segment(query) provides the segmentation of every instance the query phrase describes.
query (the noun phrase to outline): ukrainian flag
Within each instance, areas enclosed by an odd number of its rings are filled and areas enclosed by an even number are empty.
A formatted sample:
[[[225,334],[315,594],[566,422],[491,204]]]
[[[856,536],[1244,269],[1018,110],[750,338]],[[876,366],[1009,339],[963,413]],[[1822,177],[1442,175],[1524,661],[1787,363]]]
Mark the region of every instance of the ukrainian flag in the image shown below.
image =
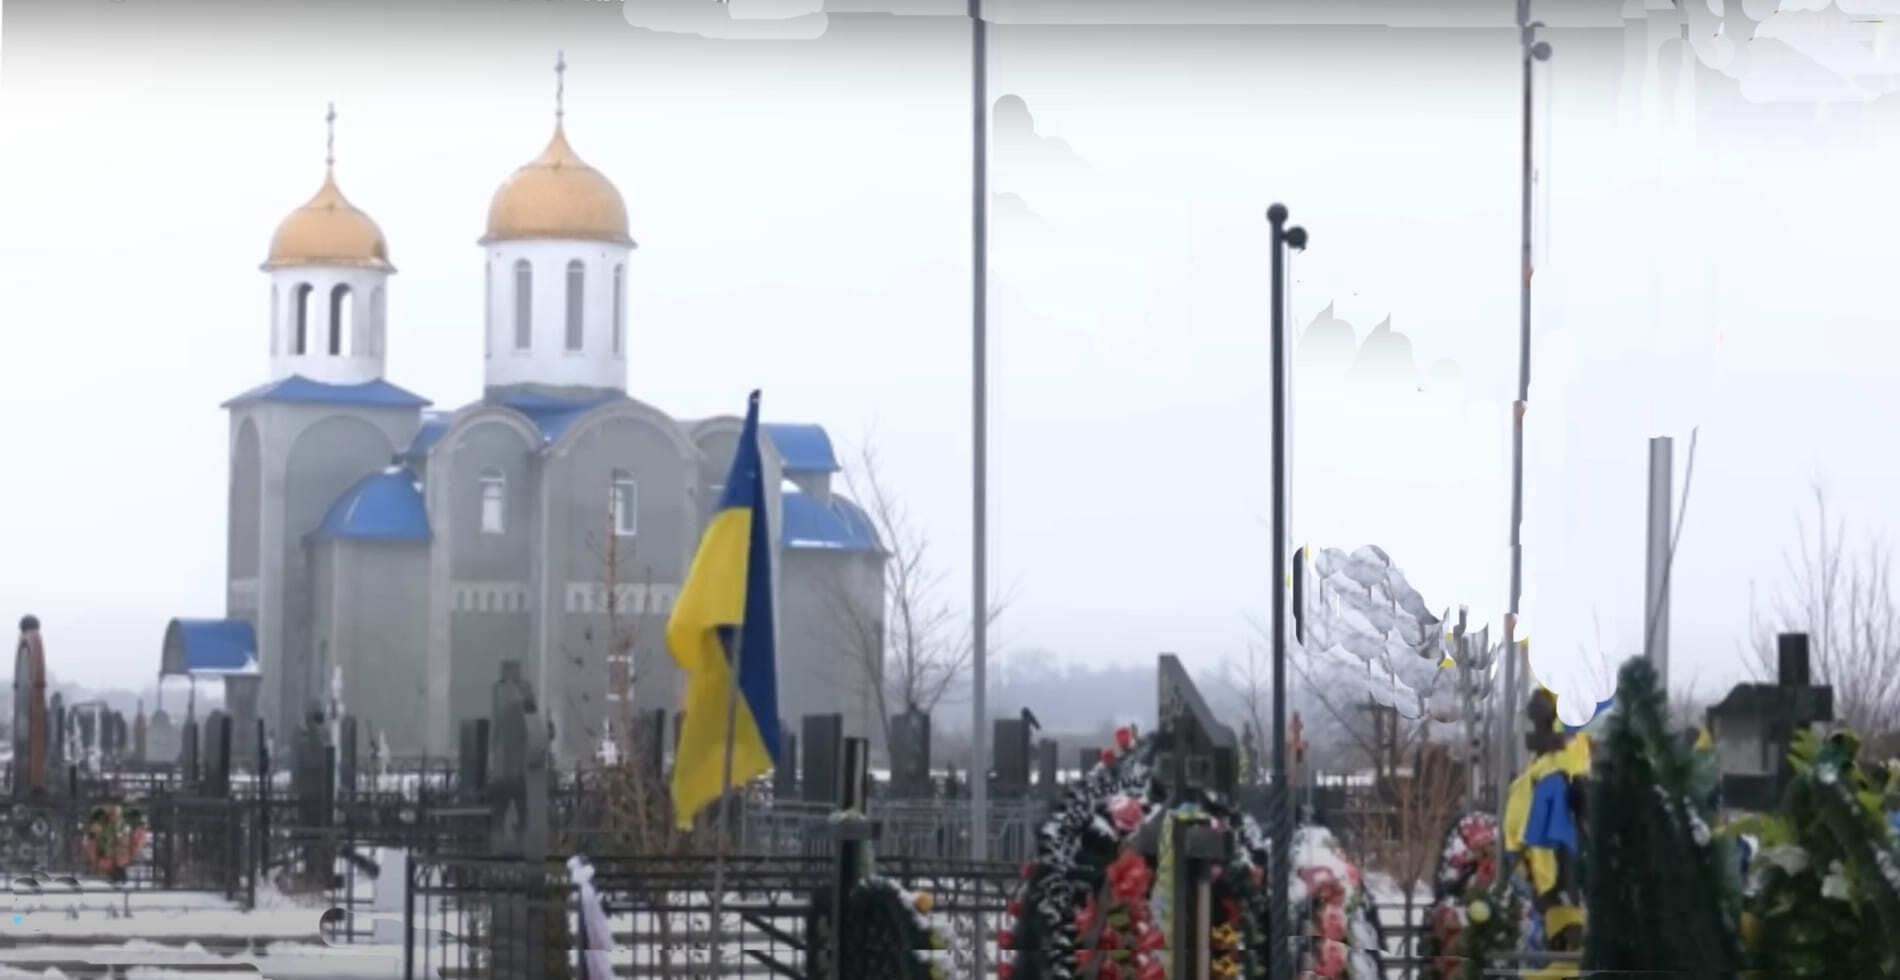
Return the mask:
[[[723,796],[725,750],[731,704],[732,760],[731,785],[740,785],[770,770],[777,755],[779,729],[768,528],[758,426],[759,392],[751,393],[740,440],[719,504],[709,523],[667,625],[666,639],[674,660],[687,675],[683,722],[671,782],[677,825],[686,830],[703,807]],[[739,692],[734,700],[728,644],[737,647]]]

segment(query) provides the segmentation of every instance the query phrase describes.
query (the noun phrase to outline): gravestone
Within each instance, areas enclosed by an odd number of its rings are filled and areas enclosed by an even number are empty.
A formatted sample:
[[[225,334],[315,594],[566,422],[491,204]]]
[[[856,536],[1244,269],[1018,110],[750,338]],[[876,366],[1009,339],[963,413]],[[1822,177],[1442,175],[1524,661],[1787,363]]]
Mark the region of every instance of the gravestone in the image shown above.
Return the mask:
[[[199,731],[197,725],[188,720],[178,728],[179,749],[177,756],[181,780],[188,785],[195,785],[199,778]]]
[[[1053,800],[1059,796],[1062,788],[1059,779],[1059,743],[1054,739],[1042,739],[1037,744],[1037,788],[1040,795],[1047,799]]]
[[[490,724],[488,719],[474,719],[461,722],[457,772],[457,791],[466,801],[485,799],[489,769],[489,740]]]
[[[306,714],[304,722],[297,730],[292,755],[292,776],[293,794],[297,800],[300,820],[305,828],[329,827],[333,810],[333,747],[328,744],[327,727],[322,711],[312,705]]]
[[[889,748],[892,787],[895,795],[901,798],[922,798],[930,795],[931,769],[931,718],[928,712],[913,707],[905,712],[890,718],[891,744]]]
[[[151,717],[145,735],[145,755],[143,761],[150,763],[164,763],[176,766],[181,764],[183,748],[181,730],[161,706]]]
[[[841,789],[840,774],[843,763],[843,714],[806,715],[802,720],[803,738],[803,753],[801,769],[801,798],[808,803],[834,804]]]
[[[65,772],[68,761],[67,732],[67,717],[62,695],[55,693],[50,698],[47,717],[48,748],[46,756],[46,778],[49,785],[62,788],[65,783]]]
[[[229,716],[218,710],[214,710],[205,722],[206,763],[203,784],[203,795],[213,798],[222,798],[229,794],[232,763],[232,722]]]
[[[634,744],[638,762],[647,778],[657,783],[665,774],[666,724],[667,712],[663,709],[652,709],[643,713],[636,725]]]
[[[24,797],[46,791],[49,742],[44,648],[38,618],[28,615],[22,617],[14,667],[13,742],[13,796]]]
[[[799,784],[799,737],[789,729],[781,726],[780,759],[777,763],[774,772],[774,788],[775,798],[789,801],[797,797]]]
[[[1231,727],[1217,720],[1178,658],[1170,653],[1159,656],[1157,676],[1158,751],[1155,770],[1177,795],[1192,787],[1213,792],[1232,798],[1238,775],[1238,741]]]
[[[1028,795],[1030,785],[1032,732],[1039,727],[1032,713],[1024,708],[1019,717],[1012,719],[997,719],[993,721],[992,762],[992,792],[999,798],[1022,797]]]
[[[258,703],[261,691],[262,677],[257,675],[226,675],[223,679],[225,700],[224,707],[233,720],[234,741],[233,750],[234,768],[249,768],[256,757],[258,749]]]
[[[347,797],[355,794],[357,790],[359,741],[358,722],[354,715],[344,715],[339,724],[339,734],[341,743],[338,754],[338,791]]]
[[[1778,674],[1776,684],[1738,684],[1721,703],[1707,710],[1707,723],[1722,775],[1720,791],[1723,805],[1745,810],[1766,811],[1779,804],[1793,773],[1786,754],[1796,732],[1814,724],[1834,720],[1833,688],[1811,684],[1808,634],[1789,633],[1778,635]]]
[[[138,709],[132,728],[132,757],[135,762],[142,764],[148,760],[147,752],[148,746],[148,729],[149,723],[143,708],[142,698],[138,704]]]

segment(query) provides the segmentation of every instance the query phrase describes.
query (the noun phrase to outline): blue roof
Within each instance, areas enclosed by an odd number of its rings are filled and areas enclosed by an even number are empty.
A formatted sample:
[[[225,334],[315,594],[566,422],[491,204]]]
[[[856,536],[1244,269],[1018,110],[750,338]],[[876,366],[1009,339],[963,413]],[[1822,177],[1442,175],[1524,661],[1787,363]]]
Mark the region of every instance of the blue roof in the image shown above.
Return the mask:
[[[788,475],[821,474],[837,473],[841,470],[828,435],[821,425],[780,423],[761,426],[777,448],[783,460],[783,472]]]
[[[226,619],[172,619],[168,625],[163,643],[161,674],[168,675],[211,673],[255,673],[257,669],[257,645],[254,631],[247,621]]]
[[[363,383],[347,385],[317,382],[296,374],[249,390],[225,402],[222,407],[231,407],[257,401],[350,405],[372,407],[419,407],[431,404],[428,400],[381,379]]]
[[[426,541],[431,535],[425,504],[413,474],[405,468],[392,466],[362,479],[345,492],[332,504],[314,535],[320,539],[347,539],[393,541]]]
[[[607,403],[624,400],[626,396],[618,393],[582,400],[560,399],[528,392],[503,397],[501,403],[527,416],[540,430],[546,443],[554,443],[577,421],[594,409]]]
[[[421,426],[409,446],[405,451],[405,455],[413,457],[425,454],[445,435],[453,420],[453,414],[444,412],[425,412],[423,417]]]
[[[834,494],[828,504],[802,492],[787,490],[781,497],[782,514],[781,531],[785,547],[793,549],[826,550],[857,552],[878,552],[882,550],[875,527],[866,514],[852,502]]]

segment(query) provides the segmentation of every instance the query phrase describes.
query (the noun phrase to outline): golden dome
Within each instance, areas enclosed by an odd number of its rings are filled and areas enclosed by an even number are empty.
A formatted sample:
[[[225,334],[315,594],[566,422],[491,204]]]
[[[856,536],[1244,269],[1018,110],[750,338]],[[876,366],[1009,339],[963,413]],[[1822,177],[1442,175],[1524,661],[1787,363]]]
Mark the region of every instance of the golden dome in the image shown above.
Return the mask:
[[[273,234],[264,269],[306,265],[352,266],[394,272],[388,260],[386,240],[373,219],[346,200],[335,183],[333,172],[327,170],[324,183],[313,198],[284,219]]]
[[[539,157],[520,168],[497,190],[491,202],[483,244],[503,240],[536,239],[572,239],[601,241],[632,246],[624,200],[609,179],[577,157],[567,140],[563,128],[558,122],[551,141]]]

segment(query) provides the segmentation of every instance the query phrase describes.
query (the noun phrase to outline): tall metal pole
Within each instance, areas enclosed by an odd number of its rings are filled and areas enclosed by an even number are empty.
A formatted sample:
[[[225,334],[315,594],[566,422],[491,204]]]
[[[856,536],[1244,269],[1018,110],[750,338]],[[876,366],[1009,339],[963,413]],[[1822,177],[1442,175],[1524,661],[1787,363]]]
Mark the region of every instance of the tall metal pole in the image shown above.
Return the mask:
[[[980,862],[988,858],[988,783],[989,759],[987,702],[987,632],[989,607],[987,576],[987,283],[989,100],[987,94],[987,33],[980,0],[968,0],[972,32],[971,66],[972,78],[972,432],[972,665],[971,858]],[[976,977],[987,976],[986,960],[987,924],[981,915],[976,917],[973,963]]]
[[[1517,720],[1522,681],[1519,677],[1519,653],[1516,631],[1522,588],[1522,547],[1524,422],[1530,385],[1533,179],[1533,63],[1549,59],[1549,43],[1535,40],[1537,29],[1544,25],[1530,20],[1530,0],[1517,0],[1517,15],[1522,51],[1521,275],[1520,287],[1520,346],[1518,395],[1513,407],[1513,456],[1510,540],[1510,600],[1504,626],[1504,696],[1500,716],[1502,741],[1497,803],[1501,824],[1507,787],[1517,767]]]
[[[1288,367],[1285,332],[1285,269],[1287,248],[1304,249],[1307,235],[1301,227],[1286,228],[1288,210],[1277,202],[1266,211],[1270,229],[1270,325],[1273,368],[1271,403],[1272,537],[1270,552],[1273,571],[1272,640],[1273,808],[1270,821],[1270,940],[1272,947],[1272,977],[1276,980],[1292,980],[1294,973],[1292,938],[1289,932],[1289,890],[1294,798],[1287,771],[1286,672],[1289,596],[1286,441]]]
[[[1667,691],[1669,656],[1669,596],[1668,585],[1673,519],[1671,513],[1673,465],[1673,440],[1667,436],[1650,439],[1648,499],[1647,583],[1645,634],[1647,641],[1644,653],[1656,670],[1659,690]]]

